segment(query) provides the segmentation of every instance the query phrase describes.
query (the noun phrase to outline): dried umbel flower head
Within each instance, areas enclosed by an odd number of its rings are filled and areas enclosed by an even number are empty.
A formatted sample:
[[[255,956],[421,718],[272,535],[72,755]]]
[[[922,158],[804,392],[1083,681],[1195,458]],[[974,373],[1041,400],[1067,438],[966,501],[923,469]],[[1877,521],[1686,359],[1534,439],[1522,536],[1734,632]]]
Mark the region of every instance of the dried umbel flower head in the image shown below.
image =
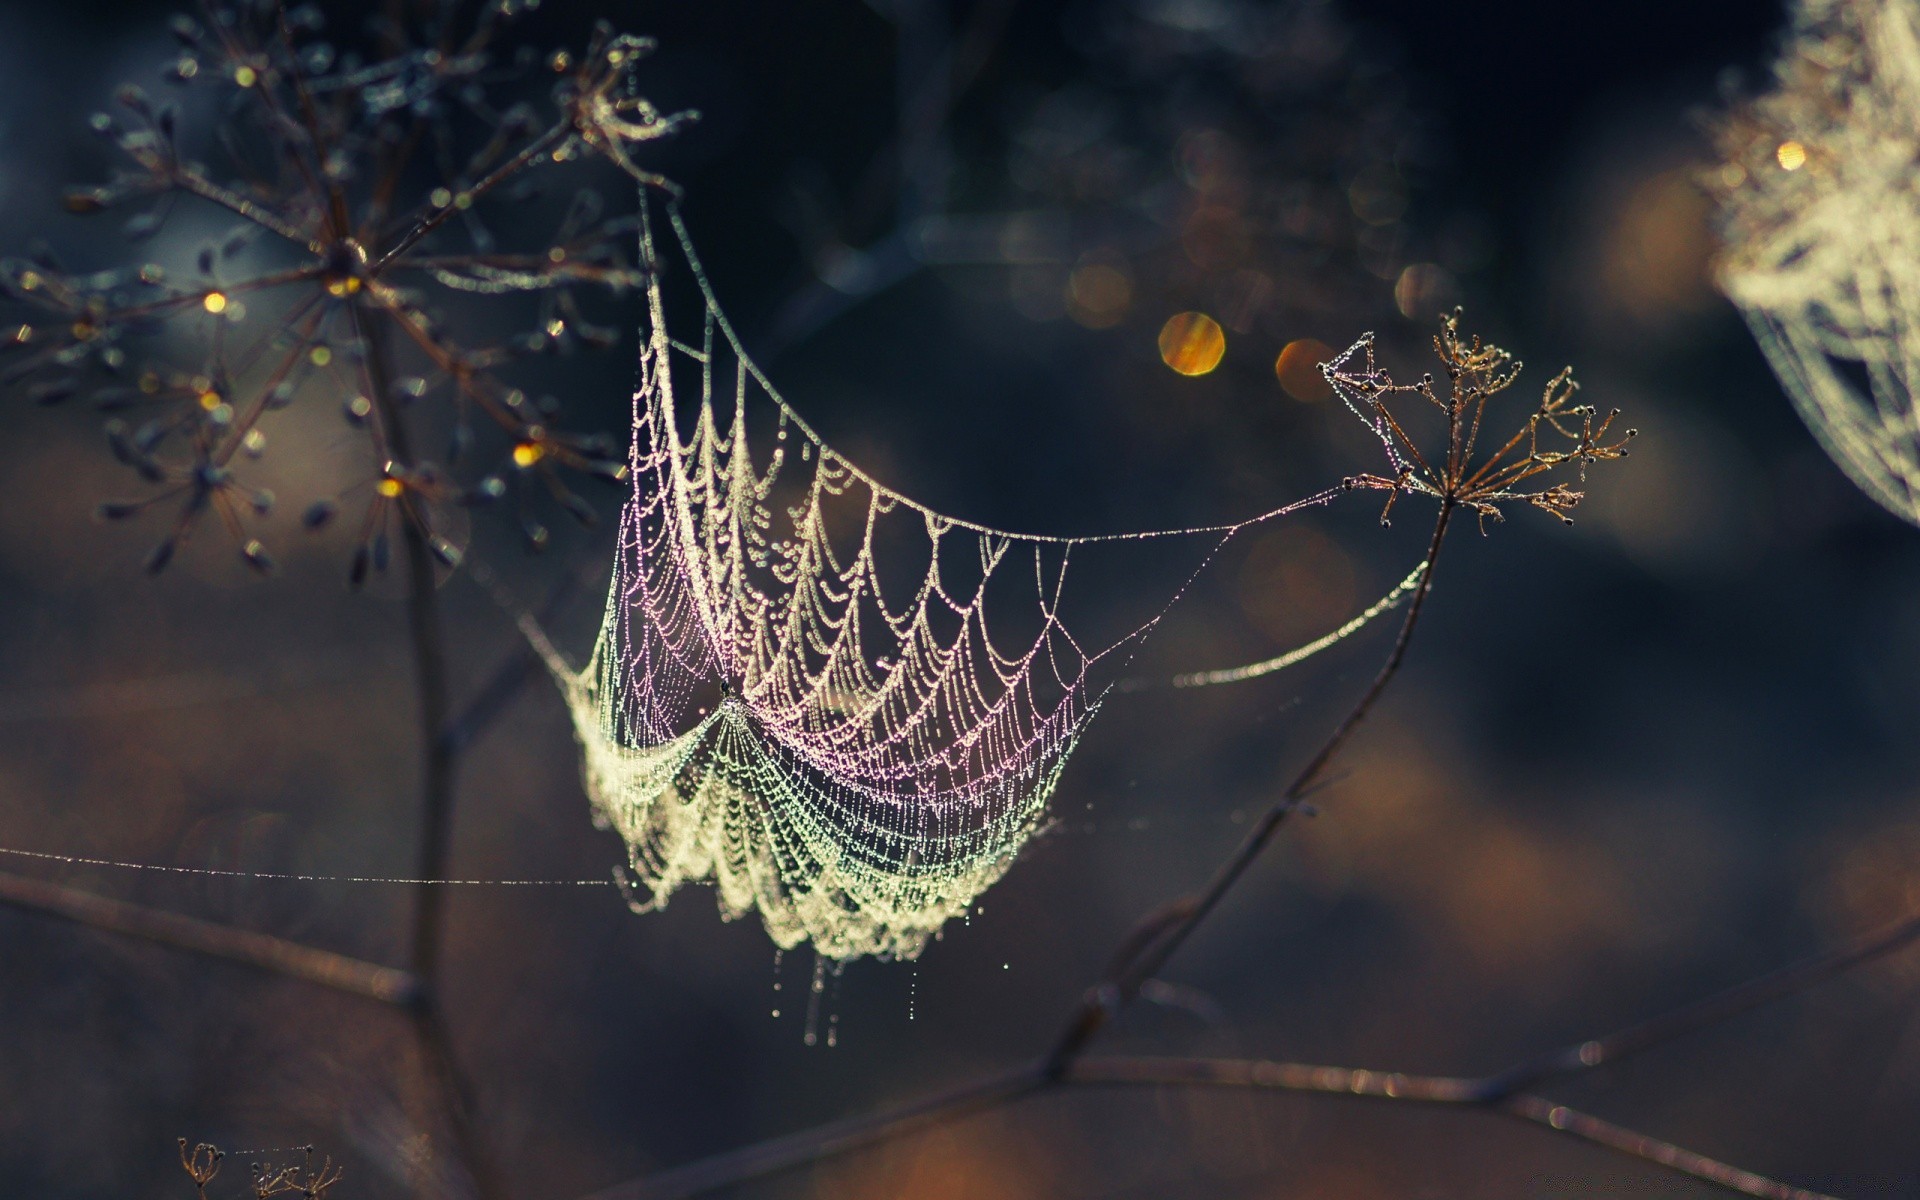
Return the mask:
[[[1774,69],[1774,89],[1734,108],[1715,125],[1720,162],[1701,177],[1719,203],[1724,248],[1717,271],[1719,285],[1742,310],[1787,392],[1822,445],[1868,494],[1899,516],[1920,524],[1920,415],[1913,400],[1920,346],[1920,137],[1920,4],[1912,0],[1803,0],[1794,6],[1792,29]]]
[[[213,1145],[204,1143],[195,1144],[190,1149],[186,1138],[178,1138],[180,1164],[202,1198],[206,1196],[206,1188],[218,1174],[225,1153]]]
[[[1571,466],[1583,482],[1588,464],[1622,458],[1636,430],[1628,429],[1614,442],[1606,441],[1619,410],[1600,415],[1592,406],[1571,403],[1579,388],[1568,367],[1549,380],[1535,409],[1509,438],[1490,453],[1478,458],[1488,403],[1516,380],[1523,366],[1504,350],[1460,334],[1458,310],[1443,319],[1433,344],[1446,378],[1442,388],[1431,373],[1412,384],[1400,384],[1375,363],[1370,335],[1321,368],[1328,385],[1381,438],[1394,474],[1365,474],[1345,480],[1348,487],[1389,492],[1381,523],[1385,524],[1401,492],[1422,493],[1477,514],[1484,528],[1486,519],[1504,520],[1503,504],[1515,502],[1531,505],[1571,524],[1570,512],[1585,495],[1562,480],[1541,488],[1530,481]],[[1423,452],[1408,429],[1410,414],[1397,413],[1392,402],[1402,396],[1417,398],[1446,421],[1445,443]]]
[[[295,1153],[301,1157],[295,1164],[278,1166],[266,1159],[249,1163],[249,1186],[255,1200],[269,1200],[273,1197],[296,1196],[311,1200],[324,1200],[343,1177],[345,1171],[326,1156],[315,1166],[316,1147],[308,1145],[273,1151],[236,1151],[241,1155]],[[220,1166],[229,1153],[207,1143],[194,1144],[190,1149],[186,1138],[178,1138],[180,1165],[203,1200],[207,1197],[207,1188],[219,1174]]]
[[[82,396],[114,414],[107,427],[110,450],[146,487],[144,495],[100,507],[113,520],[164,510],[167,529],[147,562],[158,571],[205,518],[217,518],[254,568],[272,566],[251,526],[274,507],[274,496],[248,482],[248,462],[268,453],[278,412],[296,404],[330,404],[360,436],[360,478],[340,494],[308,498],[303,524],[319,529],[348,507],[360,524],[349,575],[356,583],[388,564],[396,531],[417,560],[459,561],[463,507],[514,496],[528,543],[546,543],[540,512],[552,506],[589,521],[594,511],[568,484],[570,473],[620,477],[624,455],[609,437],[564,430],[556,403],[518,376],[524,359],[617,341],[583,312],[582,294],[634,288],[633,217],[609,218],[597,193],[579,189],[559,216],[544,215],[535,185],[558,164],[585,157],[609,163],[641,186],[671,187],[640,163],[640,150],[693,115],[662,113],[631,91],[632,67],[651,43],[600,27],[580,54],[509,46],[510,25],[538,0],[439,5],[419,29],[378,21],[366,33],[331,36],[318,7],[234,0],[173,23],[182,50],[165,71],[183,103],[162,103],[130,85],[92,123],[128,160],[106,183],[69,192],[65,207],[82,216],[130,209],[123,231],[136,242],[159,235],[190,206],[230,217],[228,229],[203,243],[183,279],[150,262],[71,272],[46,254],[0,263],[0,286],[22,311],[0,334],[0,378],[46,404]],[[473,297],[506,298],[508,334],[481,340],[458,333],[444,310],[459,306],[459,330],[500,326],[503,313],[472,319]],[[196,138],[182,107],[211,126]]]
[[[255,1200],[268,1200],[280,1196],[297,1196],[307,1200],[324,1200],[345,1173],[328,1156],[317,1166],[313,1162],[315,1147],[299,1147],[303,1155],[302,1161],[294,1165],[276,1167],[268,1162],[258,1162],[251,1165],[250,1182]]]

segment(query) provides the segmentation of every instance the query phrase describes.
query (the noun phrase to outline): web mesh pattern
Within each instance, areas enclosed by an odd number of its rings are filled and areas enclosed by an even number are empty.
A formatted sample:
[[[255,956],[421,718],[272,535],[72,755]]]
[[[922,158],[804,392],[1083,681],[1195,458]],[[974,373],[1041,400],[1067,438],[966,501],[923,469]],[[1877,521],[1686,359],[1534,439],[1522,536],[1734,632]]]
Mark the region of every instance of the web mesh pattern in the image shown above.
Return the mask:
[[[1333,490],[1239,524],[1076,539],[1015,534],[944,516],[886,487],[834,451],[789,406],[745,353],[714,299],[677,212],[669,210],[672,240],[644,235],[650,282],[630,463],[633,491],[622,520],[615,573],[599,639],[583,672],[560,671],[584,754],[584,776],[597,819],[624,838],[647,907],[661,905],[684,882],[711,881],[728,918],[758,912],[778,946],[809,942],[826,958],[915,957],[931,936],[1006,872],[1019,848],[1045,823],[1047,798],[1114,677],[1096,666],[1124,660],[1160,616],[1102,647],[1084,646],[1059,616],[1075,548],[1087,543],[1192,536],[1208,554],[1241,528],[1332,498]],[[695,339],[674,338],[660,276],[679,268],[698,284],[702,311]]]
[[[1719,194],[1726,248],[1718,273],[1722,289],[1744,312],[1768,360],[1815,436],[1861,488],[1896,514],[1920,524],[1920,417],[1913,392],[1920,379],[1920,183],[1913,168],[1920,151],[1920,5],[1910,0],[1803,0],[1794,7],[1794,29],[1775,67],[1775,88],[1724,119],[1717,133],[1724,161],[1704,181]]]

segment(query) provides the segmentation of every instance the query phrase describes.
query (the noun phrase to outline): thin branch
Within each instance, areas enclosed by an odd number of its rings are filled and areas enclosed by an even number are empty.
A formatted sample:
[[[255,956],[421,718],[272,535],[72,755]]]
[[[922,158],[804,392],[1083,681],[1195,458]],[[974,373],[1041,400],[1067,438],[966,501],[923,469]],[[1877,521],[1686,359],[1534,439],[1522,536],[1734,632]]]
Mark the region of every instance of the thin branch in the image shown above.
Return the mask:
[[[1512,1116],[1742,1194],[1786,1200],[1822,1200],[1821,1195],[1772,1180],[1522,1090],[1547,1079],[1584,1073],[1811,988],[1866,963],[1920,943],[1920,915],[1868,933],[1821,954],[1752,979],[1624,1029],[1479,1078],[1435,1076],[1285,1062],[1113,1056],[1080,1058],[1054,1073],[1043,1063],[942,1092],[903,1107],[845,1120],[708,1158],[593,1194],[583,1200],[678,1200],[848,1153],[1046,1090],[1079,1086],[1233,1086],[1449,1107]]]
[[[416,875],[422,879],[439,879],[445,876],[453,818],[455,754],[445,738],[449,700],[446,654],[432,550],[418,521],[401,520],[408,576],[407,624],[414,655],[422,764],[422,811]],[[412,952],[413,971],[425,986],[410,1011],[419,1047],[442,1100],[462,1162],[482,1200],[501,1200],[506,1194],[473,1119],[472,1091],[461,1067],[437,1000],[441,948],[444,937],[444,901],[439,888],[422,888],[416,900]],[[404,419],[393,397],[385,344],[366,304],[357,296],[348,306],[365,352],[365,363],[389,451],[400,467],[411,468],[413,462]]]
[[[1455,508],[1450,498],[1442,498],[1422,572],[1392,650],[1371,684],[1202,891],[1151,914],[1130,934],[1108,975],[1088,992],[1048,1056],[1049,1071],[1061,1073],[1098,1032],[1135,998],[1142,983],[1157,974],[1260,856],[1289,816],[1297,809],[1360,724],[1365,720],[1401,667],[1430,593],[1434,568]]]
[[[441,741],[449,754],[459,754],[473,744],[508,708],[524,687],[541,673],[542,663],[538,655],[523,644],[516,647],[476,691],[465,707],[442,730]]]
[[[1720,1161],[1679,1146],[1529,1094],[1521,1094],[1498,1106],[1498,1110],[1635,1159],[1648,1161],[1730,1191],[1771,1200],[1836,1200],[1827,1194],[1796,1187]]]
[[[1768,1200],[1833,1200],[1821,1193],[1802,1189],[1703,1155],[1528,1092],[1485,1099],[1490,1079],[1421,1075],[1286,1062],[1146,1056],[1098,1056],[1075,1060],[1063,1075],[1050,1074],[1041,1063],[945,1091],[903,1107],[841,1121],[693,1163],[592,1194],[582,1200],[681,1200],[864,1149],[1045,1092],[1075,1087],[1235,1087],[1486,1112],[1522,1120],[1731,1191]]]
[[[75,922],[100,931],[143,939],[171,948],[236,963],[400,1007],[413,1007],[424,993],[419,979],[409,972],[356,959],[270,935],[98,895],[80,889],[0,871],[0,904]]]
[[[1431,1106],[1463,1107],[1511,1116],[1636,1159],[1658,1165],[1730,1191],[1767,1200],[1834,1200],[1825,1194],[1793,1186],[1686,1149],[1527,1092],[1490,1100],[1477,1098],[1488,1081],[1451,1077],[1425,1076],[1280,1062],[1162,1057],[1098,1057],[1075,1062],[1066,1081],[1088,1086],[1152,1086],[1233,1087],[1339,1096]]]
[[[422,825],[415,875],[425,880],[444,876],[452,814],[452,759],[441,737],[449,710],[446,655],[437,598],[437,582],[431,550],[417,522],[400,521],[408,577],[407,626],[413,652],[422,757]],[[402,469],[415,464],[404,421],[392,394],[392,377],[385,344],[373,314],[357,295],[349,305],[358,338],[365,348],[365,367],[388,452]],[[438,962],[442,903],[436,889],[423,889],[416,908],[412,954],[416,972],[431,985],[434,981]]]
[[[1793,995],[1864,964],[1920,942],[1920,916],[1915,916],[1860,936],[1837,947],[1735,985],[1701,999],[1598,1038],[1578,1042],[1520,1064],[1484,1081],[1481,1100],[1496,1101],[1536,1086],[1541,1082],[1598,1068]]]
[[[521,149],[513,158],[500,165],[479,181],[445,203],[433,206],[409,229],[381,254],[368,272],[375,277],[450,218],[566,141],[575,130],[570,116],[558,121],[544,133]]]
[[[936,1096],[902,1109],[752,1146],[601,1193],[591,1200],[613,1200],[617,1197],[684,1196],[847,1151],[981,1108],[1006,1102],[1059,1083],[1092,1037],[1130,1002],[1242,876],[1321,777],[1329,763],[1376,704],[1402,664],[1430,591],[1433,568],[1453,514],[1452,500],[1443,497],[1420,580],[1390,654],[1373,681],[1277,801],[1202,891],[1148,915],[1127,938],[1105,981],[1091,989],[1052,1050],[1037,1065]]]
[[[441,734],[447,753],[457,755],[474,743],[502,715],[525,686],[543,673],[543,661],[525,637],[516,637],[513,651],[475,691],[465,706],[446,725]],[[583,582],[583,571],[575,570],[567,573],[546,597],[534,619],[543,627],[571,601]]]
[[[1242,1086],[1457,1107],[1506,1115],[1744,1194],[1776,1200],[1827,1200],[1819,1193],[1797,1188],[1540,1097],[1527,1090],[1549,1079],[1587,1072],[1809,989],[1858,966],[1920,942],[1920,916],[1908,918],[1819,954],[1599,1038],[1586,1039],[1482,1078],[1424,1076],[1289,1063],[1164,1058],[1080,1057],[1091,1038],[1131,1000],[1256,859],[1284,820],[1316,786],[1338,751],[1370,712],[1404,660],[1454,505],[1444,496],[1424,573],[1392,651],[1371,685],[1204,891],[1164,907],[1144,919],[1126,939],[1105,982],[1094,988],[1053,1052],[1037,1064],[927,1097],[904,1107],[845,1120],[732,1151],[596,1193],[586,1200],[661,1200],[695,1195],[847,1153],[1057,1087],[1131,1085]]]
[[[210,181],[190,170],[177,169],[164,177],[168,183],[237,215],[271,232],[298,247],[310,250],[316,247],[315,239],[308,233],[290,224],[271,211]]]

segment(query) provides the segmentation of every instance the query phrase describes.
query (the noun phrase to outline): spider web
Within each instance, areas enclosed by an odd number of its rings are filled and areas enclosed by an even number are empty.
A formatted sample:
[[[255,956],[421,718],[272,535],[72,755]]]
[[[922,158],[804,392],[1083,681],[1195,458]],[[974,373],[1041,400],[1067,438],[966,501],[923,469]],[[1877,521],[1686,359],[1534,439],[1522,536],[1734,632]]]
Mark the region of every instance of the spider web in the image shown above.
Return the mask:
[[[1776,88],[1724,122],[1719,137],[1726,160],[1708,184],[1719,186],[1727,249],[1719,270],[1721,288],[1741,308],[1771,366],[1824,450],[1876,501],[1912,523],[1920,524],[1920,411],[1913,400],[1920,374],[1920,253],[1920,190],[1912,168],[1920,147],[1920,9],[1912,0],[1803,0],[1794,6],[1795,30],[1775,68]]]
[[[781,396],[744,350],[715,300],[678,211],[668,208],[673,237],[662,245],[644,219],[641,246],[649,277],[630,461],[632,493],[622,515],[614,575],[600,633],[585,668],[575,671],[533,630],[569,701],[596,821],[627,842],[637,911],[662,906],[683,883],[712,882],[727,919],[758,912],[775,944],[788,949],[806,940],[825,958],[916,957],[931,936],[1006,872],[1020,847],[1041,827],[1064,765],[1118,674],[1102,667],[1126,662],[1185,584],[1147,621],[1116,639],[1090,646],[1060,615],[1074,556],[1090,544],[1192,537],[1207,558],[1239,530],[1334,498],[1335,488],[1235,524],[1078,538],[1012,533],[941,514],[883,485],[829,447]],[[661,276],[683,267],[697,285],[701,312],[693,339],[675,338]]]

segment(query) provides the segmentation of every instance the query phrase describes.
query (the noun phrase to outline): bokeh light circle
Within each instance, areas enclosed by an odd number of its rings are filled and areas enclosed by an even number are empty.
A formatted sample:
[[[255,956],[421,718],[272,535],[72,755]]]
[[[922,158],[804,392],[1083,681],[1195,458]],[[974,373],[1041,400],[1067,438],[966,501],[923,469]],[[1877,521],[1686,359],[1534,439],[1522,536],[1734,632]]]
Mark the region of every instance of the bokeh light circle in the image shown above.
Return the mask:
[[[1219,323],[1205,313],[1184,311],[1168,319],[1159,334],[1158,345],[1162,359],[1173,370],[1185,376],[1201,376],[1213,371],[1223,358],[1225,347],[1224,333]]]

